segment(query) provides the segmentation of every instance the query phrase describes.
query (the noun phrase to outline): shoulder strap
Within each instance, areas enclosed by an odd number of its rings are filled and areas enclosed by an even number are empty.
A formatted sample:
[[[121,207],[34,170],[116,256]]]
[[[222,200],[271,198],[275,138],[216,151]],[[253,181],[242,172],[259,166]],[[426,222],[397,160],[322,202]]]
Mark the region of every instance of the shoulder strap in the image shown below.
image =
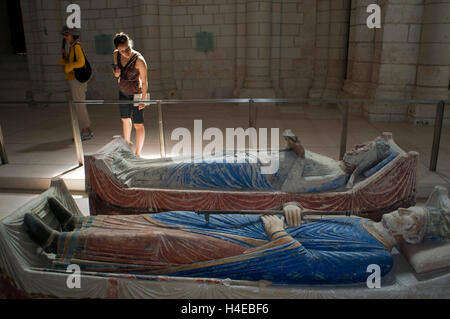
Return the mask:
[[[87,60],[87,58],[83,48],[79,43],[78,43],[74,45],[79,45],[83,54],[83,55],[85,59],[86,62]],[[76,55],[74,50],[74,61],[76,61]],[[74,47],[75,49],[75,46]]]
[[[126,69],[133,61],[137,59],[137,54],[134,54],[129,60],[123,68],[124,69]]]

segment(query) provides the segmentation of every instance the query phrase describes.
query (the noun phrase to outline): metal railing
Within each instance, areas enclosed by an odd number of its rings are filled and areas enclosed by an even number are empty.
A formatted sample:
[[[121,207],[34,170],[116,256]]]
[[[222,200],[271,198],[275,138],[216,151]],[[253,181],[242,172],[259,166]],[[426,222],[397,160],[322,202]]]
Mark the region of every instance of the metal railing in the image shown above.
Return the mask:
[[[138,102],[150,105],[156,105],[158,122],[160,153],[161,158],[166,157],[166,153],[164,131],[163,104],[247,104],[249,113],[248,126],[256,128],[256,107],[255,103],[264,103],[277,104],[319,103],[322,104],[335,104],[344,106],[342,110],[343,115],[341,129],[339,158],[342,159],[347,149],[347,141],[349,117],[349,103],[361,103],[424,104],[437,105],[433,138],[431,158],[429,167],[430,171],[436,171],[437,164],[438,160],[445,108],[445,104],[450,104],[450,100],[410,100],[388,99],[364,99],[360,98],[352,99],[339,99],[327,98],[329,99],[313,98],[240,98],[238,99],[197,99],[175,100],[144,100]],[[109,100],[86,100],[82,101],[68,101],[69,105],[72,130],[77,159],[80,166],[84,165],[84,156],[77,116],[75,108],[75,104],[103,105],[106,104],[135,104],[139,101]],[[0,154],[3,165],[8,163],[2,132],[0,127]],[[0,101],[0,104],[26,104],[31,102],[23,101]],[[36,103],[55,104],[67,103],[66,101],[40,101]]]
[[[431,156],[430,163],[430,171],[431,171],[435,172],[437,168],[438,156],[439,155],[440,143],[442,132],[443,121],[446,101],[440,101],[437,107],[435,119],[435,123],[433,139]]]

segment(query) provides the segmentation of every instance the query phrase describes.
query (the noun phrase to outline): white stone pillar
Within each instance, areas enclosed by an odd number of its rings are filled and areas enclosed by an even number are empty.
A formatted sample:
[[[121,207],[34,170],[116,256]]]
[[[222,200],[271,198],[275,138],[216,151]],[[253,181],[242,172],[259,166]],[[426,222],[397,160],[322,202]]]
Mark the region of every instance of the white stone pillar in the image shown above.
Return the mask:
[[[425,0],[419,58],[419,62],[417,68],[417,73],[416,86],[414,94],[414,99],[439,99],[448,100],[450,97],[449,85],[450,73],[450,0]],[[426,121],[433,123],[436,112],[436,105],[415,104],[410,106],[409,115],[410,120],[415,122],[420,121]],[[450,112],[446,112],[448,120]]]
[[[345,62],[348,33],[348,9],[348,0],[317,0],[317,21],[315,43],[314,79],[313,85],[309,92],[309,96],[313,98],[336,98],[342,89],[346,62]]]
[[[366,11],[369,4],[378,1],[352,0],[352,9],[350,25],[350,32],[347,73],[347,79],[345,80],[343,92],[350,97],[367,97],[369,87],[370,87],[372,76],[372,68],[375,44],[375,29],[369,29],[366,23],[368,15]]]
[[[370,88],[369,86],[367,97],[375,99],[408,99],[412,97],[415,83],[420,44],[420,34],[423,10],[422,0],[411,2],[401,2],[390,0],[380,2],[382,13],[382,28],[376,30],[376,35],[373,60],[373,69]],[[407,118],[408,103],[365,103],[363,107],[365,115],[371,120],[396,121],[403,121]]]
[[[272,23],[272,0],[259,0],[255,1],[251,0],[246,3],[246,60],[245,77],[242,89],[238,90],[237,95],[242,98],[247,97],[258,97],[263,98],[275,97],[275,91],[272,84],[271,77],[271,45],[272,39],[271,35]]]

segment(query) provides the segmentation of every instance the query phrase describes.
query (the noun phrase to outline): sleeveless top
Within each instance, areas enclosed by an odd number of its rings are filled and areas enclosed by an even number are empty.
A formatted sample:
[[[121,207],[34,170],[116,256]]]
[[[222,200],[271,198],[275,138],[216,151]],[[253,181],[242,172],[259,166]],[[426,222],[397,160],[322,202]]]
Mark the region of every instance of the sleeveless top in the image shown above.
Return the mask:
[[[135,66],[136,62],[141,55],[139,53],[135,53],[128,61],[125,66],[122,66],[120,58],[120,54],[121,53],[117,52],[117,63],[119,68],[121,72],[118,82],[120,91],[125,94],[128,95],[138,94],[142,93],[140,77],[140,72]]]

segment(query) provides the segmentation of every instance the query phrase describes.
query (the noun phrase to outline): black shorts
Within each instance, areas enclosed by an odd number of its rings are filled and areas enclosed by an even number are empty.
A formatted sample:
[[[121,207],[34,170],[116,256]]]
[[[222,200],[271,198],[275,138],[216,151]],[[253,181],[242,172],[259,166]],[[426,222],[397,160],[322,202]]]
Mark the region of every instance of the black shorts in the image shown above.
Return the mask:
[[[139,110],[138,106],[134,106],[131,102],[130,104],[120,104],[120,112],[121,118],[131,118],[133,123],[136,124],[143,124],[144,122],[144,118],[143,113],[144,109],[140,110]],[[127,95],[123,93],[119,90],[119,100],[122,100],[133,101],[134,95]]]

